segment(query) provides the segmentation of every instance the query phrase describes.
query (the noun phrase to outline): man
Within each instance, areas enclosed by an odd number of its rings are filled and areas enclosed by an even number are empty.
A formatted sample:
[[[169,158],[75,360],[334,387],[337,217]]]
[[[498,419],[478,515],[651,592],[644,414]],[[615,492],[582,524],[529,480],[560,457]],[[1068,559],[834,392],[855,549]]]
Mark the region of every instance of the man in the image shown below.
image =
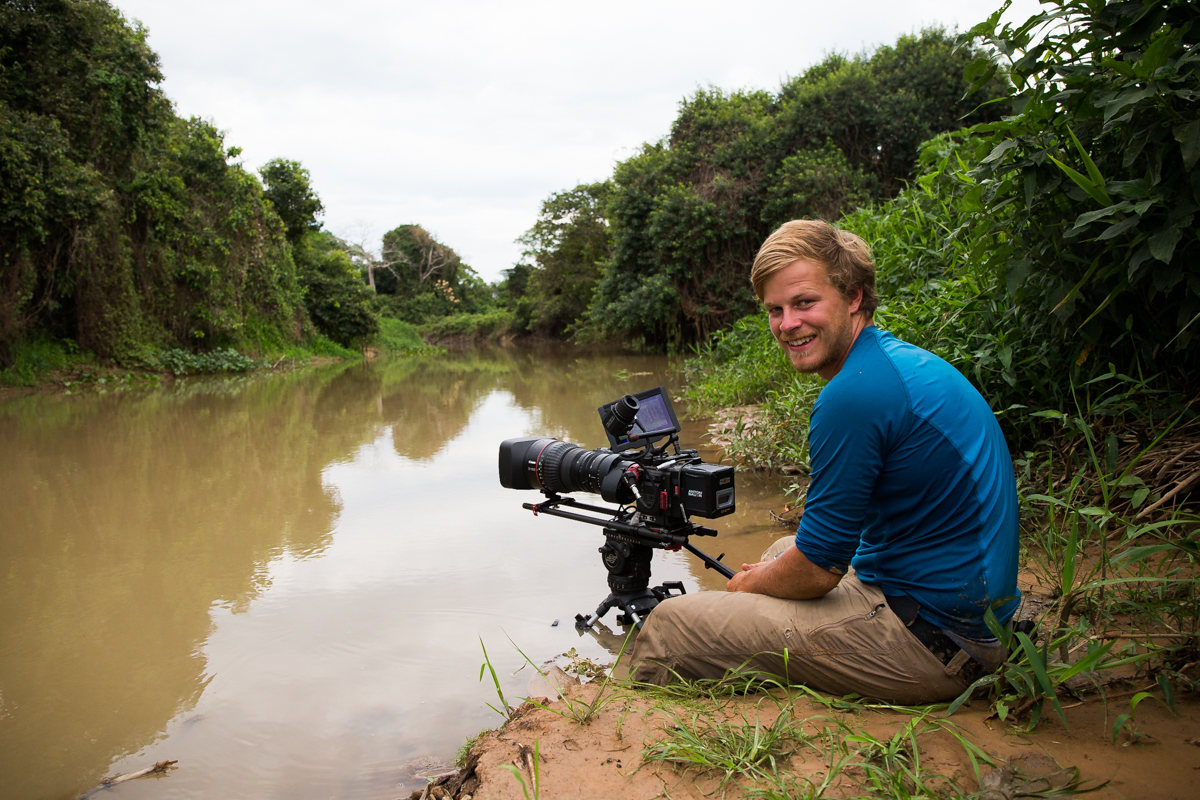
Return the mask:
[[[637,680],[664,684],[673,673],[685,678],[717,678],[739,666],[782,676],[820,691],[838,694],[855,693],[904,704],[938,702],[958,696],[975,677],[996,667],[1004,653],[982,620],[990,605],[1001,622],[1007,622],[1017,605],[1018,516],[1013,467],[1003,436],[986,402],[962,375],[943,360],[873,327],[875,269],[866,243],[821,221],[792,221],[769,236],[755,259],[751,280],[768,313],[772,333],[797,370],[827,379],[810,419],[811,482],[797,535],[779,542],[728,582],[727,593],[706,592],[660,603],[639,634],[632,656]]]

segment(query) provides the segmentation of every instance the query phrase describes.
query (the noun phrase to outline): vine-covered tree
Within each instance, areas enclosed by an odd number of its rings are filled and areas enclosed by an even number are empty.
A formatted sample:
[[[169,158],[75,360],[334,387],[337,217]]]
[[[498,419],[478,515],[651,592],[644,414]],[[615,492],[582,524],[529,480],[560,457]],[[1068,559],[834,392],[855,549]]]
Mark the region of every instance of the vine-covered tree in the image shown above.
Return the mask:
[[[418,224],[405,224],[384,234],[380,263],[374,267],[375,285],[385,312],[412,323],[419,324],[434,318],[479,311],[492,303],[491,290],[451,247],[440,242],[428,231]]]
[[[158,56],[148,47],[144,28],[129,25],[117,10],[103,0],[30,0],[0,4],[0,289],[0,364],[11,364],[13,345],[24,338],[46,334],[75,339],[80,345],[104,357],[135,358],[149,347],[182,346],[203,349],[237,343],[248,328],[286,342],[307,326],[283,225],[263,197],[262,186],[235,161],[238,149],[226,149],[221,135],[209,122],[177,118],[162,91]]]

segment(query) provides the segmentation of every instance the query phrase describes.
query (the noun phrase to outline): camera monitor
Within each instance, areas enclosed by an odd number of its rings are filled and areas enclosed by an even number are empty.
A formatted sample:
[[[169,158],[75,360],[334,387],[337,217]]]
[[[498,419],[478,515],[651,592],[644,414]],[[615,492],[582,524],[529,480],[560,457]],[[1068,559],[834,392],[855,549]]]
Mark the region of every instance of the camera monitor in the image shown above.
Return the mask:
[[[656,440],[680,432],[681,427],[665,388],[661,386],[632,395],[638,402],[638,409],[630,431],[622,436],[615,436],[606,428],[610,449],[614,452],[619,452],[633,448],[646,446]],[[613,412],[609,410],[622,401],[617,401],[598,408],[602,421]]]

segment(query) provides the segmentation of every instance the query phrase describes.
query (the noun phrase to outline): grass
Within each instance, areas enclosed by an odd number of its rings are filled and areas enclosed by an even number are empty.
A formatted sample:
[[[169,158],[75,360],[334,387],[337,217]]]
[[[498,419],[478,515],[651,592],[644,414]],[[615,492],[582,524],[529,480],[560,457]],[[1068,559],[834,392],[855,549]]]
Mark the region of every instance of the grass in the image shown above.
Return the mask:
[[[445,352],[443,348],[429,345],[424,341],[417,326],[392,317],[380,317],[380,332],[372,343],[381,351],[389,354],[422,355],[436,354]]]
[[[722,773],[721,788],[736,776],[754,780],[772,780],[778,776],[782,759],[791,754],[790,745],[804,737],[792,724],[788,712],[783,710],[770,725],[764,725],[757,716],[752,724],[744,715],[741,724],[729,722],[696,712],[685,718],[668,713],[673,724],[667,727],[665,736],[644,749],[642,756],[645,762],[669,763]]]
[[[456,752],[453,762],[454,766],[461,768],[465,766],[469,757],[471,752],[478,743],[482,737],[492,729],[485,727],[474,735],[466,739]]]
[[[95,360],[91,354],[81,350],[73,340],[57,340],[45,337],[36,337],[14,343],[11,352],[13,363],[12,367],[0,369],[0,386],[24,387],[37,385],[44,381],[47,375],[55,371],[63,370],[76,366],[93,364]]]

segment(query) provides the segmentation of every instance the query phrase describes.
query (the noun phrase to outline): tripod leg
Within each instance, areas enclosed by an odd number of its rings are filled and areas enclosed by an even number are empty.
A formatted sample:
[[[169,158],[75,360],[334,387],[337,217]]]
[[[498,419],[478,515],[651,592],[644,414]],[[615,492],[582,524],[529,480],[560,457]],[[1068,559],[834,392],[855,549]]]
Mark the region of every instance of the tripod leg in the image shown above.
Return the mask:
[[[598,607],[595,613],[591,617],[586,617],[582,614],[577,614],[576,619],[575,626],[577,630],[588,630],[614,606],[618,604],[619,600],[614,594],[610,594]]]

